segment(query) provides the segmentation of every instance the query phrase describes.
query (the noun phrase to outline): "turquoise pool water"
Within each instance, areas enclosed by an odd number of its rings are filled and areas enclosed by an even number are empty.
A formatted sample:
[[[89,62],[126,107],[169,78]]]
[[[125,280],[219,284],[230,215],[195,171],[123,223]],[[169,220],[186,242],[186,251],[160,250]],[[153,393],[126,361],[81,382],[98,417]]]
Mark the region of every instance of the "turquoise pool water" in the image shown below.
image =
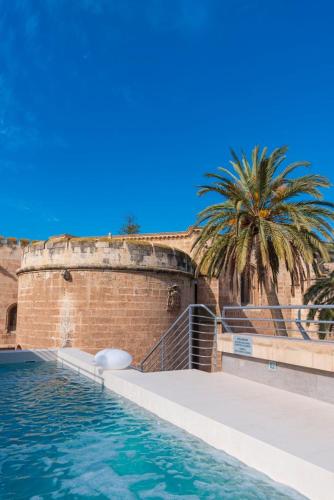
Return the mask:
[[[180,499],[271,499],[302,499],[299,495],[269,480],[221,452],[216,451],[190,435],[155,417],[122,398],[67,369],[62,368],[55,363],[41,363],[30,364],[0,365],[0,500],[41,499]]]

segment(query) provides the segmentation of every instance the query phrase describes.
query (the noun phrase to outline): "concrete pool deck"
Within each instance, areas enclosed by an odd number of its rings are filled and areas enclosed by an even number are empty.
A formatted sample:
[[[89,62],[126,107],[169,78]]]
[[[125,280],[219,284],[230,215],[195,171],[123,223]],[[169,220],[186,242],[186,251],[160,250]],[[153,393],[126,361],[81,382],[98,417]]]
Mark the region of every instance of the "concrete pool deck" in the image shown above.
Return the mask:
[[[185,430],[218,449],[222,450],[250,466],[266,474],[273,479],[293,488],[311,499],[328,500],[334,498],[334,405],[224,373],[207,373],[194,370],[153,373],[142,373],[132,369],[120,371],[107,370],[103,371],[93,364],[94,356],[78,350],[69,348],[58,350],[58,360],[153,413]],[[45,351],[35,352],[30,356],[40,356],[46,360]],[[22,352],[25,360],[29,360],[29,354]]]
[[[215,447],[222,450],[250,466],[266,474],[275,480],[290,486],[311,499],[328,500],[334,497],[334,405],[271,387],[221,372],[217,373],[207,373],[195,370],[152,373],[142,373],[132,369],[120,371],[106,370],[102,371],[92,364],[93,356],[75,349],[60,349],[57,358],[96,380],[112,390],[162,418],[178,426]]]

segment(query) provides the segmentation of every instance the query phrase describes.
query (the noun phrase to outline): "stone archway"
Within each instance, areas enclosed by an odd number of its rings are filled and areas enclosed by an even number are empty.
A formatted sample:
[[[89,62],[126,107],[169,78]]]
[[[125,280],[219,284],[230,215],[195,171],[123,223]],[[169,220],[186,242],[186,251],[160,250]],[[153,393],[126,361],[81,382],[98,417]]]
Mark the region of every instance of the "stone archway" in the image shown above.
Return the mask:
[[[15,303],[11,305],[10,305],[8,309],[7,310],[6,327],[7,333],[11,333],[16,331],[17,319],[17,304]]]

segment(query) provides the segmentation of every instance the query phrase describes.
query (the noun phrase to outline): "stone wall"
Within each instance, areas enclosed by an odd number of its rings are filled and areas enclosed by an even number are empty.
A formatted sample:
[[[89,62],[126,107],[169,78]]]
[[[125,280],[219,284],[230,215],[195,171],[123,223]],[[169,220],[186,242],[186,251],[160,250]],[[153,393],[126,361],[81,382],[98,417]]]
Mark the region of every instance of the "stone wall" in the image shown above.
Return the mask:
[[[155,233],[147,233],[131,235],[127,235],[126,238],[129,241],[133,240],[138,241],[145,241],[153,243],[163,244],[180,250],[190,255],[194,254],[192,253],[192,247],[198,235],[199,231],[198,229],[194,229],[191,225],[186,231],[175,232]],[[115,235],[117,236],[113,236],[113,240],[120,240],[124,239],[124,236]]]
[[[128,241],[137,240],[167,245],[182,251],[194,258],[194,253],[192,248],[197,237],[200,231],[191,226],[185,231],[171,233],[173,232],[131,235],[127,236]],[[210,308],[218,314],[222,306],[219,300],[221,281],[214,278],[210,279],[203,276],[199,276],[196,281],[197,293],[197,303],[208,305]],[[114,236],[113,240],[123,239],[123,236]]]
[[[17,341],[23,348],[74,346],[93,353],[106,347],[126,348],[138,362],[183,310],[194,301],[193,266],[190,257],[181,251],[152,243],[101,238],[91,239],[69,238],[59,238],[29,246],[24,253],[22,267],[19,272],[19,306]],[[179,289],[180,306],[171,309],[167,307],[171,289],[175,284]]]
[[[8,318],[8,312],[11,306],[17,303],[18,287],[16,272],[20,266],[22,253],[22,249],[19,243],[14,239],[0,239],[0,348],[12,347],[15,346],[16,341],[15,336],[15,331],[9,331],[7,322]]]
[[[27,334],[26,338],[21,337],[25,346],[33,346],[28,338],[34,328],[39,331],[41,347],[46,341],[43,321],[54,321],[48,317],[49,305],[45,297],[49,297],[48,287],[63,295],[63,303],[59,304],[63,317],[61,330],[64,336],[71,333],[66,326],[66,317],[71,316],[70,301],[77,302],[84,311],[73,321],[77,325],[82,322],[82,333],[93,321],[101,323],[101,331],[107,319],[101,319],[104,313],[103,304],[111,300],[115,307],[111,321],[119,322],[116,309],[116,298],[100,292],[99,302],[95,309],[90,305],[91,296],[88,291],[101,282],[101,290],[113,289],[113,295],[116,289],[127,288],[123,294],[136,311],[139,301],[138,290],[155,289],[161,287],[162,301],[154,305],[155,309],[162,308],[163,318],[167,290],[169,285],[176,279],[176,269],[169,269],[170,248],[175,261],[177,249],[181,251],[178,256],[188,254],[186,260],[190,263],[189,255],[193,257],[192,247],[199,231],[191,226],[188,230],[181,232],[129,235],[125,237],[132,250],[133,261],[128,260],[127,250],[123,246],[125,236],[94,238],[53,237],[46,242],[35,242],[25,251],[22,264],[23,274],[32,273],[20,280],[22,284],[19,302],[26,301],[25,310],[20,316],[32,314],[28,306],[29,302],[33,304],[33,311],[38,311],[35,322],[23,327]],[[17,279],[15,271],[20,265],[22,251],[18,243],[11,239],[0,244],[1,285],[0,292],[0,346],[15,345],[15,333],[8,334],[6,324],[8,307],[17,302]],[[224,278],[210,280],[200,275],[192,284],[190,296],[184,303],[195,302],[205,304],[218,314],[225,305],[240,305],[240,293],[231,293],[232,284]],[[282,269],[279,278],[278,298],[282,305],[302,304],[302,288],[296,288],[293,295],[288,273]],[[262,333],[273,334],[273,323],[252,321],[239,325],[247,326],[250,332],[261,330]],[[254,278],[249,305],[267,305],[267,299],[258,287]],[[71,270],[72,287],[64,279],[61,274],[69,266]],[[119,274],[116,281],[114,277],[107,278],[99,273],[115,271],[118,265]],[[244,317],[263,317],[263,311],[245,311]],[[161,248],[160,255],[153,252],[158,261],[150,262],[151,248]],[[51,334],[53,345],[65,340],[55,340],[60,330]],[[85,318],[85,299],[90,309],[90,319]],[[124,310],[125,300],[117,302],[119,310]],[[91,330],[84,333],[92,346]],[[163,285],[162,270],[166,273],[171,272]],[[104,341],[99,342],[94,338],[94,348],[99,348]],[[75,341],[85,346],[85,341],[77,336]],[[163,330],[167,322],[156,328],[156,332]],[[79,294],[75,297],[72,291],[81,289]],[[137,283],[145,275],[146,283]],[[117,251],[110,252],[110,242]],[[137,317],[138,334],[141,326]],[[287,312],[285,317],[291,317],[291,313]],[[138,266],[142,274],[138,277]],[[182,290],[187,288],[181,283]],[[137,297],[134,302],[130,297]],[[127,283],[123,287],[123,280]]]
[[[224,278],[208,280],[206,277],[199,277],[197,281],[198,297],[198,303],[203,303],[208,305],[218,313],[220,312],[225,305],[240,305],[241,301],[240,294],[240,290],[236,293],[232,293],[232,285],[230,281]],[[193,245],[199,233],[199,229],[189,227],[187,231],[172,233],[142,234],[129,236],[129,238],[138,239],[145,241],[157,242],[177,248],[189,254],[194,258]],[[303,303],[303,291],[301,287],[297,285],[292,291],[290,276],[282,265],[278,280],[278,298],[281,305],[298,305]],[[266,295],[259,289],[255,275],[251,287],[251,299],[248,305],[252,305],[259,306],[268,304]],[[257,315],[262,316],[264,311],[256,312],[252,311],[252,316]],[[286,312],[286,317],[290,318],[292,313]],[[305,290],[309,286],[309,282],[304,284]],[[113,238],[115,239],[122,238],[120,235]],[[269,329],[272,325],[268,323]]]

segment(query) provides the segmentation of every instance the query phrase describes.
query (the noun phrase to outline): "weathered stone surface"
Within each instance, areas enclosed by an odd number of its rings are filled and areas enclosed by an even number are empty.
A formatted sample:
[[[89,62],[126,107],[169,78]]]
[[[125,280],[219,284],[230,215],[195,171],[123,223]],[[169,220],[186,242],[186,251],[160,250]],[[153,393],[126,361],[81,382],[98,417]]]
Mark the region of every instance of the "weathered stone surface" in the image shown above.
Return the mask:
[[[170,325],[187,305],[194,302],[193,264],[190,257],[179,250],[143,242],[117,241],[116,245],[112,242],[106,247],[97,239],[82,242],[68,239],[65,246],[56,245],[56,253],[51,241],[41,249],[41,245],[26,247],[19,273],[19,305],[17,342],[24,348],[74,346],[93,353],[107,347],[111,347],[123,349],[131,353],[136,361],[140,361],[146,352]],[[172,285],[177,285],[180,291],[181,303],[180,310],[167,311],[168,293]],[[66,268],[70,273],[70,279],[65,281],[63,273]],[[79,247],[80,252],[74,251]]]
[[[18,286],[16,272],[20,266],[22,254],[22,250],[18,242],[10,240],[1,240],[0,243],[0,347],[13,346],[16,344],[15,331],[9,332],[7,328],[7,314],[10,307],[17,302]]]
[[[193,273],[193,264],[189,256],[199,231],[189,227],[187,231],[175,233],[164,233],[92,238],[78,238],[68,235],[53,237],[47,241],[35,242],[27,246],[27,239],[21,247],[14,238],[0,239],[0,317],[0,345],[15,345],[15,334],[6,335],[6,319],[8,307],[17,301],[17,281],[15,271],[21,266],[20,283],[19,316],[23,319],[26,313],[30,322],[24,327],[24,320],[19,319],[19,325],[30,339],[32,333],[27,330],[36,328],[38,342],[35,346],[41,347],[46,342],[44,322],[56,322],[55,317],[61,309],[62,321],[57,331],[47,336],[56,345],[61,335],[64,342],[71,343],[70,337],[77,333],[80,323],[82,332],[87,327],[87,339],[91,336],[88,344],[96,342],[93,330],[88,328],[88,324],[106,323],[119,322],[116,310],[126,311],[133,307],[137,318],[143,315],[155,321],[166,314],[168,289],[180,280],[183,298]],[[232,284],[224,278],[218,280],[199,277],[196,284],[197,302],[208,305],[218,313],[225,304],[240,304],[240,294],[231,294]],[[278,298],[282,305],[302,304],[302,291],[297,286],[293,295],[288,273],[282,269],[279,278]],[[267,305],[266,298],[257,285],[254,276],[250,296],[250,303],[254,305]],[[75,319],[75,329],[72,328],[73,300],[78,302],[83,310],[89,309],[90,313]],[[255,321],[251,325],[263,333],[273,334],[273,324]],[[103,318],[103,311],[90,302],[95,293],[99,306],[105,304],[105,310],[113,312]],[[262,318],[263,311],[244,312],[245,317]],[[190,285],[189,300],[183,299],[182,306],[194,300],[194,285]],[[155,339],[169,322],[161,320],[161,328],[156,327],[153,335]],[[62,274],[67,268],[72,278],[67,281]],[[156,317],[146,311],[145,306],[155,309]],[[140,335],[144,336],[140,329],[145,327],[138,320],[137,324]],[[102,334],[98,338],[110,339],[110,333]],[[64,298],[62,303],[52,300],[55,296]],[[286,311],[285,318],[290,318],[292,313]],[[36,318],[32,321],[32,311],[36,312]],[[115,297],[115,290],[119,290],[119,297]],[[20,265],[23,246],[25,251]],[[151,299],[154,288],[156,295]],[[33,345],[30,340],[25,345]],[[76,304],[74,310],[79,311]],[[153,276],[156,281],[152,284]],[[127,320],[126,312],[123,317]]]
[[[189,255],[177,249],[148,242],[126,240],[126,239],[101,245],[99,238],[86,239],[75,238],[61,242],[56,240],[53,246],[52,239],[44,243],[34,244],[25,248],[20,273],[36,269],[79,268],[85,267],[90,268],[133,269],[169,270],[175,272],[193,275],[194,271],[194,265]]]

